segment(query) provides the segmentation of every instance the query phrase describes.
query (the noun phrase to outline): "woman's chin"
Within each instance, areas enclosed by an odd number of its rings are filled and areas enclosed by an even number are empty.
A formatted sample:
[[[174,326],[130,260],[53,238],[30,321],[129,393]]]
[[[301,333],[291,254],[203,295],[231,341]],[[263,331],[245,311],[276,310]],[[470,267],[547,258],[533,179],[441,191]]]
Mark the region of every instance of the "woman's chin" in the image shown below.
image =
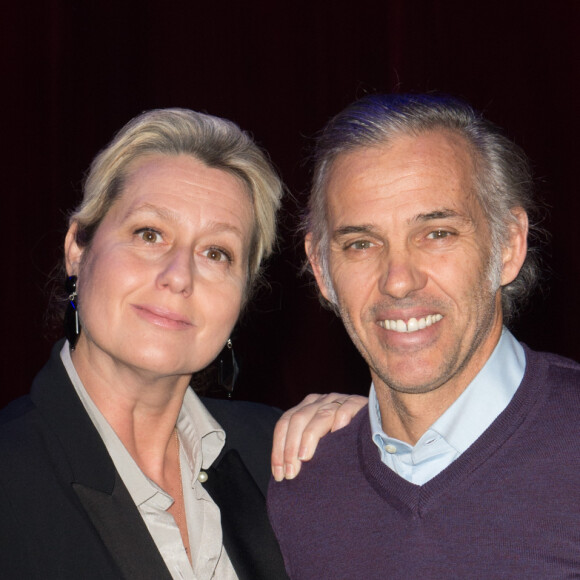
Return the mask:
[[[170,357],[166,353],[152,352],[146,356],[140,357],[129,365],[151,376],[151,378],[159,377],[191,375],[203,369],[212,362],[213,358],[208,359],[204,357],[197,361],[197,357],[185,356],[176,357],[174,352]]]
[[[72,359],[80,357],[86,360],[89,366],[103,369],[109,366],[117,373],[126,371],[136,373],[150,380],[161,379],[165,377],[191,375],[207,367],[214,359],[218,352],[198,352],[184,349],[184,340],[177,344],[156,340],[141,344],[137,341],[128,341],[115,349],[110,345],[106,348],[100,348],[93,343],[93,348],[83,348],[87,345],[82,341],[77,348]]]

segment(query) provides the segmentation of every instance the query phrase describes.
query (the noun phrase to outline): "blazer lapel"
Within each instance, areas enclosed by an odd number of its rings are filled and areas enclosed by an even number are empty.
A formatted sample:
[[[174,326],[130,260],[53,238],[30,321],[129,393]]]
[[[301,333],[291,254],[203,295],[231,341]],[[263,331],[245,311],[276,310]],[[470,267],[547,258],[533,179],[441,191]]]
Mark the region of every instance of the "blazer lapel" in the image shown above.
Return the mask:
[[[35,380],[31,396],[59,441],[68,460],[61,476],[64,483],[71,485],[112,559],[127,578],[160,579],[170,578],[169,572],[131,498],[115,469],[103,443],[79,400],[60,360],[61,342],[53,348],[51,359]],[[209,479],[204,485],[221,510],[224,545],[240,580],[269,580],[286,579],[282,557],[267,516],[264,496],[243,463],[237,451],[232,450],[225,453],[208,472]]]
[[[148,580],[164,579],[170,580],[171,576],[158,550],[120,477],[116,473],[116,479],[112,494],[95,489],[79,483],[74,483],[73,488],[111,556],[121,571],[124,577]]]
[[[203,485],[220,509],[224,545],[240,580],[268,580],[287,579],[281,553],[268,519],[264,496],[243,463],[237,450],[230,450],[207,471],[208,479]]]
[[[59,475],[64,484],[71,486],[112,559],[125,577],[144,579],[171,579],[170,574],[159,552],[128,491],[116,471],[104,444],[77,396],[60,359],[61,342],[53,348],[51,358],[34,381],[31,396],[33,401],[58,439],[66,457],[66,464],[56,461],[60,466]]]

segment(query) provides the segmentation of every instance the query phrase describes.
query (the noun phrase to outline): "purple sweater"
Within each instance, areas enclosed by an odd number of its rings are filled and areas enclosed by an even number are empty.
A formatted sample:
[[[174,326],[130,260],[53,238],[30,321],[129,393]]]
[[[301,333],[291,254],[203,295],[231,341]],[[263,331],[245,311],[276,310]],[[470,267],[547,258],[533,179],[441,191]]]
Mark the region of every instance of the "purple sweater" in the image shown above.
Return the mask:
[[[553,355],[536,353],[526,348],[527,365],[523,381],[509,405],[475,443],[446,469],[421,487],[408,482],[381,463],[378,450],[372,441],[367,411],[359,413],[351,425],[323,439],[313,460],[303,466],[302,472],[295,480],[269,484],[269,513],[291,579],[420,579],[515,579],[580,578],[580,364]]]

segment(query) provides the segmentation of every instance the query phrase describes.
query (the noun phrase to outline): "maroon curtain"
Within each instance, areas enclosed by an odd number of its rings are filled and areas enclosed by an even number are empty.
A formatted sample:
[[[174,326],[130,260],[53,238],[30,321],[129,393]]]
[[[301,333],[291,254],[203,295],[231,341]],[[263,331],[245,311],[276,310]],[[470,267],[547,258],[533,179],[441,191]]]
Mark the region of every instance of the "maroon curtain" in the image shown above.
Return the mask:
[[[311,391],[367,392],[369,373],[334,316],[320,308],[308,278],[297,276],[303,255],[299,238],[291,234],[308,185],[308,166],[304,162],[313,133],[350,101],[368,92],[441,90],[467,99],[505,129],[532,157],[540,191],[552,212],[545,222],[552,234],[545,287],[515,327],[516,335],[534,348],[554,351],[580,360],[580,306],[575,294],[580,284],[580,259],[577,255],[580,204],[577,181],[579,10],[577,2],[470,2],[401,0],[303,1],[204,2],[35,0],[6,6],[1,20],[3,189],[0,199],[3,228],[3,282],[1,292],[4,362],[2,366],[0,405],[29,389],[31,379],[47,357],[52,339],[42,323],[47,306],[46,279],[60,258],[67,211],[77,202],[83,174],[94,155],[131,116],[153,107],[183,106],[230,118],[251,131],[271,155],[293,194],[286,199],[279,254],[269,266],[270,290],[259,293],[233,337],[242,369],[237,396],[287,406]]]

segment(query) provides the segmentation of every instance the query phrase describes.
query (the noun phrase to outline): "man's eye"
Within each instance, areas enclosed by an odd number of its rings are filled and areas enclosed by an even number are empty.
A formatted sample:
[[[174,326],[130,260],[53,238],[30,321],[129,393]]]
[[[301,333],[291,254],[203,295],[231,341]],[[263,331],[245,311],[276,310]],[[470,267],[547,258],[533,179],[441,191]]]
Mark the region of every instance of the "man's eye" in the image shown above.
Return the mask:
[[[429,233],[427,237],[431,239],[443,239],[449,236],[454,235],[450,232],[445,230],[436,230],[434,231]]]
[[[366,250],[370,249],[373,245],[373,243],[367,240],[358,240],[356,241],[351,243],[346,246],[346,249],[362,250]]]
[[[209,260],[216,261],[226,261],[231,262],[231,259],[228,253],[218,248],[210,248],[203,253]]]
[[[139,237],[144,241],[148,243],[153,244],[157,243],[161,241],[161,234],[155,230],[148,228],[144,228],[136,232]]]

